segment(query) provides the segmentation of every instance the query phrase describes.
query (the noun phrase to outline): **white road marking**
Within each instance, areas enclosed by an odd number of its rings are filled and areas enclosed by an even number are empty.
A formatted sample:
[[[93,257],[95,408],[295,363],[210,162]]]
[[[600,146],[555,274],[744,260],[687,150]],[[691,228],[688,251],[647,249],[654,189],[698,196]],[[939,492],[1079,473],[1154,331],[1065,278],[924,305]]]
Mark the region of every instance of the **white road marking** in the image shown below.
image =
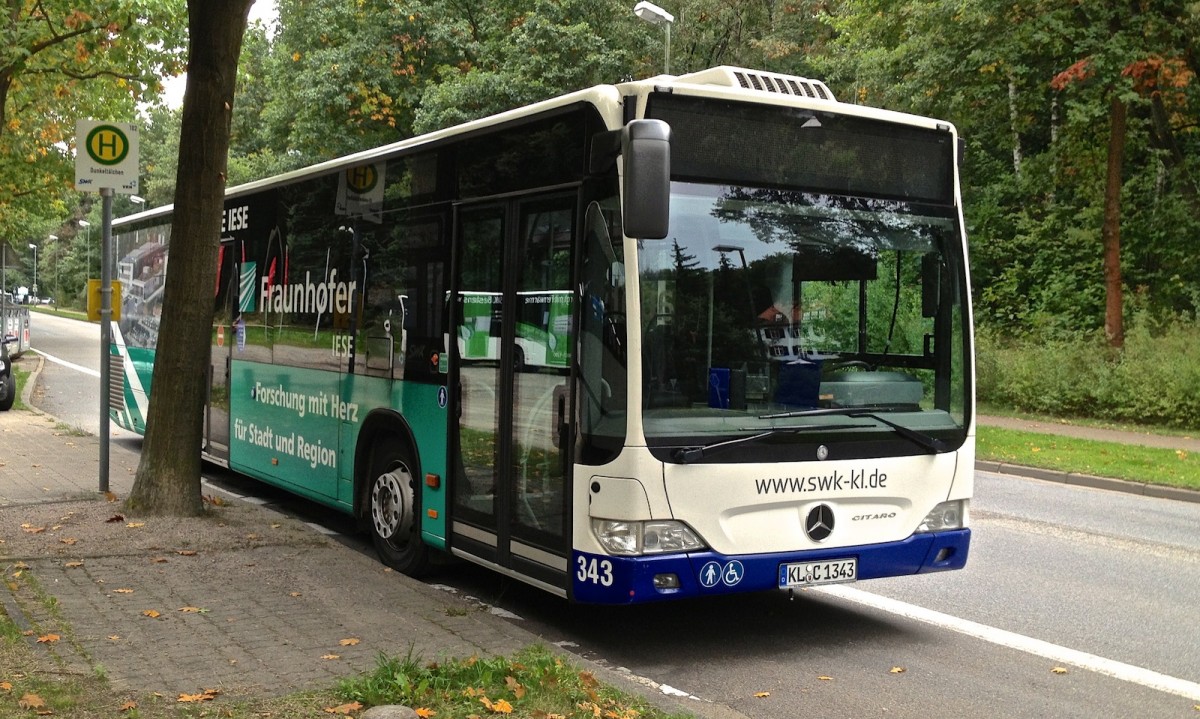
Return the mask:
[[[99,371],[84,367],[56,357],[38,349],[31,347],[30,349],[39,354],[47,360],[52,362],[96,378],[100,377]]]
[[[1200,700],[1200,684],[1047,642],[946,614],[843,585],[813,588],[823,593],[893,614],[947,629],[992,643],[1119,679],[1193,700]]]

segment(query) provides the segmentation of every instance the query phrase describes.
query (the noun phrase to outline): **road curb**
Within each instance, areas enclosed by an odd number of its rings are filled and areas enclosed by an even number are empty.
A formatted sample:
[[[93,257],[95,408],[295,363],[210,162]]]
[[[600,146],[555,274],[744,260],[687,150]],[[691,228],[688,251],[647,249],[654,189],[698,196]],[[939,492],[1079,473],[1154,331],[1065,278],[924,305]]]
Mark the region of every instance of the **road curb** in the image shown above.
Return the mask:
[[[35,368],[31,369],[27,380],[22,388],[21,395],[21,400],[26,408],[38,414],[47,414],[41,410],[34,407],[31,403],[32,394],[38,378],[43,368],[45,360],[43,356],[35,351],[31,350],[36,357],[37,361]]]

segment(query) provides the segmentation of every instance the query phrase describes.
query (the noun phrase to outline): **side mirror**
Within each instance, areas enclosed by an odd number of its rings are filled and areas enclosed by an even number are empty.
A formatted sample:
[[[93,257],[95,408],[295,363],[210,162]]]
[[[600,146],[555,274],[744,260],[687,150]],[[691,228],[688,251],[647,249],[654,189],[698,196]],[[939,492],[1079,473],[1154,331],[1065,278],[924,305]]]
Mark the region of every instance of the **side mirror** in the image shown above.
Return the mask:
[[[667,236],[669,229],[670,179],[670,127],[663,120],[632,120],[623,130],[621,140],[623,171],[622,215],[623,231],[627,236],[640,239],[661,239]]]

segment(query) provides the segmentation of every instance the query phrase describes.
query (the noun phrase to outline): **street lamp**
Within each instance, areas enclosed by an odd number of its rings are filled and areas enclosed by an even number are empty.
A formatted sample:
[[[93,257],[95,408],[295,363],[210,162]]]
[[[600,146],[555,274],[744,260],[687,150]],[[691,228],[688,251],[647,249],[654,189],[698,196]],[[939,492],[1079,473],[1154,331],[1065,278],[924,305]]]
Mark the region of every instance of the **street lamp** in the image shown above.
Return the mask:
[[[62,256],[61,248],[57,244],[59,238],[53,234],[49,234],[48,239],[56,243],[54,250],[54,292],[53,297],[56,307],[59,301],[59,266]]]
[[[634,10],[635,15],[642,20],[655,25],[663,25],[665,32],[665,47],[664,74],[670,74],[671,28],[675,17],[659,6],[645,0],[643,0],[635,5]]]
[[[29,243],[28,246],[33,252],[33,278],[31,292],[31,296],[36,297],[37,293],[37,247],[34,243]]]

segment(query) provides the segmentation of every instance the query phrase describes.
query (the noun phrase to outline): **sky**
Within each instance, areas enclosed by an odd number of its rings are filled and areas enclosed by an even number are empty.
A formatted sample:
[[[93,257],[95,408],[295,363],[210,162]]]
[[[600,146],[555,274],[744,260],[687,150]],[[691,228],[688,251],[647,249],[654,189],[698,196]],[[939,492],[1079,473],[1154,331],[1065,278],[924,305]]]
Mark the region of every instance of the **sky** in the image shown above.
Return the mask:
[[[276,0],[255,0],[250,9],[249,19],[251,23],[257,20],[264,22],[269,26],[273,24],[277,15]],[[165,83],[164,96],[169,107],[176,108],[181,106],[186,83],[186,73],[176,77],[167,79]]]

